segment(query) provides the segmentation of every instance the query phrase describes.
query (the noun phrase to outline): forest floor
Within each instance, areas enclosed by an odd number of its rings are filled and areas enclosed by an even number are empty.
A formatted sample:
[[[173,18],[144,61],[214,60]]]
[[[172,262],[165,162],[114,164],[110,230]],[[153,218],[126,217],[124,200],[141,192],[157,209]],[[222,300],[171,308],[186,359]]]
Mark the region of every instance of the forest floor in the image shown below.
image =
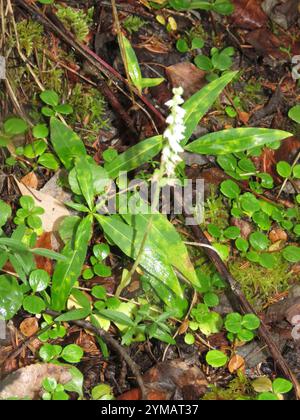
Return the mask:
[[[300,399],[300,244],[300,106],[299,102],[300,58],[300,11],[298,0],[243,0],[203,2],[205,9],[193,8],[193,0],[60,1],[36,0],[0,0],[0,399],[89,400],[267,400]],[[176,186],[172,188],[159,214],[134,213],[121,198],[149,210],[141,196],[142,187],[159,180],[159,191],[170,182],[163,156],[171,151],[182,121],[184,128],[175,176],[181,186],[192,180],[190,196],[203,202],[201,220],[189,226],[191,208],[176,212]],[[109,198],[115,198],[115,210],[109,207]],[[119,173],[126,172],[129,187]],[[171,110],[175,118],[167,118]]]

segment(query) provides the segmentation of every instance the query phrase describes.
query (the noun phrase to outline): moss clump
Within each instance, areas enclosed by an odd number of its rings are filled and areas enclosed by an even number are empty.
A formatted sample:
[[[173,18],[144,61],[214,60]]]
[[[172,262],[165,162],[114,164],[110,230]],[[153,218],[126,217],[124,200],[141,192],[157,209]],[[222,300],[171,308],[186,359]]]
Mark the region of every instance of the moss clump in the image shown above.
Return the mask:
[[[258,309],[261,309],[269,300],[273,296],[288,289],[291,276],[289,268],[289,263],[285,261],[281,258],[275,268],[269,269],[264,268],[257,264],[239,258],[230,264],[230,270],[233,275],[239,282],[247,299]]]
[[[34,48],[38,50],[43,47],[43,27],[38,23],[32,20],[22,20],[16,24],[17,30],[18,38],[21,51],[25,53],[26,57],[30,57],[33,52]],[[16,47],[17,43],[16,38],[14,33],[9,42],[10,47]]]
[[[223,196],[218,196],[215,186],[211,186],[211,190],[209,198],[206,201],[205,206],[204,217],[205,223],[204,221],[204,226],[211,223],[217,226],[222,230],[227,228],[229,225],[229,212],[223,200]]]
[[[203,400],[219,400],[223,401],[242,400],[255,400],[255,393],[252,386],[250,381],[242,374],[240,373],[237,378],[231,381],[226,387],[222,388],[215,386],[211,386],[210,390],[207,392],[203,398]]]
[[[89,33],[91,25],[93,21],[92,19],[94,8],[89,9],[87,13],[82,10],[64,6],[57,5],[57,15],[59,19],[63,22],[67,29],[71,31],[76,37],[79,41],[83,41]]]
[[[70,98],[68,98],[68,103],[74,108],[74,113],[69,117],[69,122],[74,124],[78,123],[84,127],[82,135],[84,136],[84,130],[87,134],[86,139],[89,140],[94,141],[99,129],[104,128],[108,126],[108,122],[105,117],[106,107],[106,103],[101,93],[96,89],[92,87],[87,87],[78,83],[73,88]]]

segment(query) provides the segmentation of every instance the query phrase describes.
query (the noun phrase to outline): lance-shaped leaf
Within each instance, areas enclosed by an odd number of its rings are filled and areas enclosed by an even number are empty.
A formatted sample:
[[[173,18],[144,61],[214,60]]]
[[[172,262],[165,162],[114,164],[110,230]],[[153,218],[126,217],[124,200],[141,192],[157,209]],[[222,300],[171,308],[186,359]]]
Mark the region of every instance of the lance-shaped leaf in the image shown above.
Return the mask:
[[[128,172],[137,168],[150,160],[157,155],[161,151],[163,144],[163,140],[162,136],[156,136],[145,140],[130,148],[125,152],[117,157],[112,161],[106,164],[105,168],[109,176],[114,179],[119,176],[120,172]]]
[[[68,171],[73,167],[74,159],[79,158],[86,155],[86,150],[84,144],[75,132],[56,118],[52,117],[50,121],[51,135],[51,141],[54,149],[59,158]]]
[[[77,175],[77,179],[81,192],[84,197],[89,208],[91,210],[93,209],[94,201],[94,182],[91,167],[88,162],[86,158],[82,157],[77,160],[75,166],[75,170]]]
[[[68,298],[75,283],[78,279],[81,273],[84,262],[86,257],[88,246],[92,233],[93,217],[89,215],[81,221],[75,234],[75,238],[66,245],[61,254],[66,257],[66,261],[59,261],[56,266],[53,276],[51,295],[51,308],[57,311],[61,311],[65,309],[66,303]]]
[[[189,144],[185,148],[187,151],[200,154],[222,155],[239,152],[262,146],[276,142],[292,136],[292,134],[284,131],[264,128],[236,128],[208,134]]]
[[[136,259],[139,253],[144,235],[144,231],[137,231],[125,223],[114,217],[108,217],[97,215],[96,217],[103,229],[106,235],[130,258]],[[183,298],[183,291],[173,269],[166,259],[157,251],[156,246],[148,239],[145,245],[140,264],[142,268],[154,277],[161,281],[166,285],[179,297]]]
[[[199,281],[190,258],[186,247],[175,228],[165,215],[158,213],[152,216],[152,227],[149,233],[149,239],[156,247],[157,251],[166,257],[167,261],[183,275],[192,285],[199,286]],[[151,214],[138,214],[136,215],[130,215],[126,218],[135,230],[144,232],[146,230]]]
[[[183,106],[186,111],[185,120],[186,129],[185,134],[185,139],[183,142],[185,145],[192,135],[200,121],[213,105],[226,86],[230,83],[237,74],[237,72],[230,72],[216,80],[212,82],[196,93],[192,97],[187,100]]]

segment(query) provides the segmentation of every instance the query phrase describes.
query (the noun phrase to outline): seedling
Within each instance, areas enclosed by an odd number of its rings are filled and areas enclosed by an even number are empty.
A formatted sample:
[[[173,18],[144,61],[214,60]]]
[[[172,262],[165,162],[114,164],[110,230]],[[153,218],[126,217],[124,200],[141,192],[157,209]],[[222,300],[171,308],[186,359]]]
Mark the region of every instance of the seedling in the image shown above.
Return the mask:
[[[194,332],[198,330],[198,329],[207,336],[220,332],[223,326],[223,321],[221,316],[217,312],[210,311],[209,307],[205,304],[198,304],[197,307],[192,310],[191,315],[192,321],[189,322],[189,328]]]
[[[238,313],[232,313],[226,316],[225,323],[225,327],[228,332],[227,338],[232,342],[234,342],[237,340],[241,342],[248,342],[252,341],[255,337],[254,331],[258,329],[260,325],[260,321],[258,317],[252,314],[250,314],[243,316]]]
[[[110,277],[112,273],[110,267],[106,266],[103,262],[109,256],[110,252],[110,248],[108,244],[98,244],[93,247],[93,255],[90,259],[91,267],[87,269],[83,272],[83,276],[84,280],[90,280],[95,276],[106,277]]]
[[[42,396],[42,399],[47,401],[52,400],[61,401],[65,401],[70,399],[69,395],[65,392],[65,388],[62,384],[58,384],[55,378],[53,378],[49,377],[44,379],[42,384],[43,386],[43,390],[45,391]]]
[[[57,115],[69,115],[73,113],[73,109],[71,105],[67,104],[61,104],[59,96],[55,91],[51,90],[46,90],[40,94],[40,97],[43,103],[47,105],[43,107],[41,111],[44,116],[49,117],[53,117]]]
[[[257,399],[261,401],[273,401],[284,400],[284,394],[288,394],[293,388],[293,384],[289,381],[285,379],[281,378],[276,378],[273,383],[268,377],[260,377],[252,382],[252,386],[255,391],[259,393]]]
[[[228,70],[232,67],[233,63],[233,56],[235,52],[234,48],[228,47],[221,51],[216,48],[212,48],[210,57],[203,55],[198,55],[194,61],[197,67],[202,70],[208,72],[207,79],[208,81],[212,81],[218,78],[224,71]]]
[[[200,49],[204,47],[204,40],[198,37],[196,37],[191,40],[191,42],[189,39],[183,38],[178,39],[176,45],[177,50],[182,53],[186,53],[190,51],[194,51]]]
[[[80,362],[84,354],[84,352],[80,346],[73,344],[69,345],[64,348],[58,345],[44,344],[39,351],[39,355],[44,362],[48,363],[58,359],[63,359],[66,363],[76,364]]]
[[[29,229],[29,233],[34,233],[39,236],[43,231],[42,226],[42,221],[40,215],[44,214],[44,209],[35,205],[34,199],[30,196],[22,196],[20,199],[21,208],[17,211],[16,216],[14,219],[14,223],[17,225],[24,225]]]

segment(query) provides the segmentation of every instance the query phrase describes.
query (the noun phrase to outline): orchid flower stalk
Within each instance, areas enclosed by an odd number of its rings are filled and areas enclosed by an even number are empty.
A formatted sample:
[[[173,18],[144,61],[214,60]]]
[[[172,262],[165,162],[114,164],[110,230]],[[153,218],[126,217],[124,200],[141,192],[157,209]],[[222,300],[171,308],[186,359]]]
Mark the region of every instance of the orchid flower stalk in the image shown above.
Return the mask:
[[[186,129],[184,122],[184,117],[186,112],[181,106],[184,102],[182,97],[183,93],[183,88],[179,87],[173,89],[173,98],[165,104],[170,110],[170,114],[166,120],[168,126],[163,135],[166,142],[162,152],[162,164],[164,168],[165,173],[169,179],[175,176],[175,171],[176,167],[182,160],[180,154],[184,152],[184,151],[180,143],[185,138],[184,134]]]

